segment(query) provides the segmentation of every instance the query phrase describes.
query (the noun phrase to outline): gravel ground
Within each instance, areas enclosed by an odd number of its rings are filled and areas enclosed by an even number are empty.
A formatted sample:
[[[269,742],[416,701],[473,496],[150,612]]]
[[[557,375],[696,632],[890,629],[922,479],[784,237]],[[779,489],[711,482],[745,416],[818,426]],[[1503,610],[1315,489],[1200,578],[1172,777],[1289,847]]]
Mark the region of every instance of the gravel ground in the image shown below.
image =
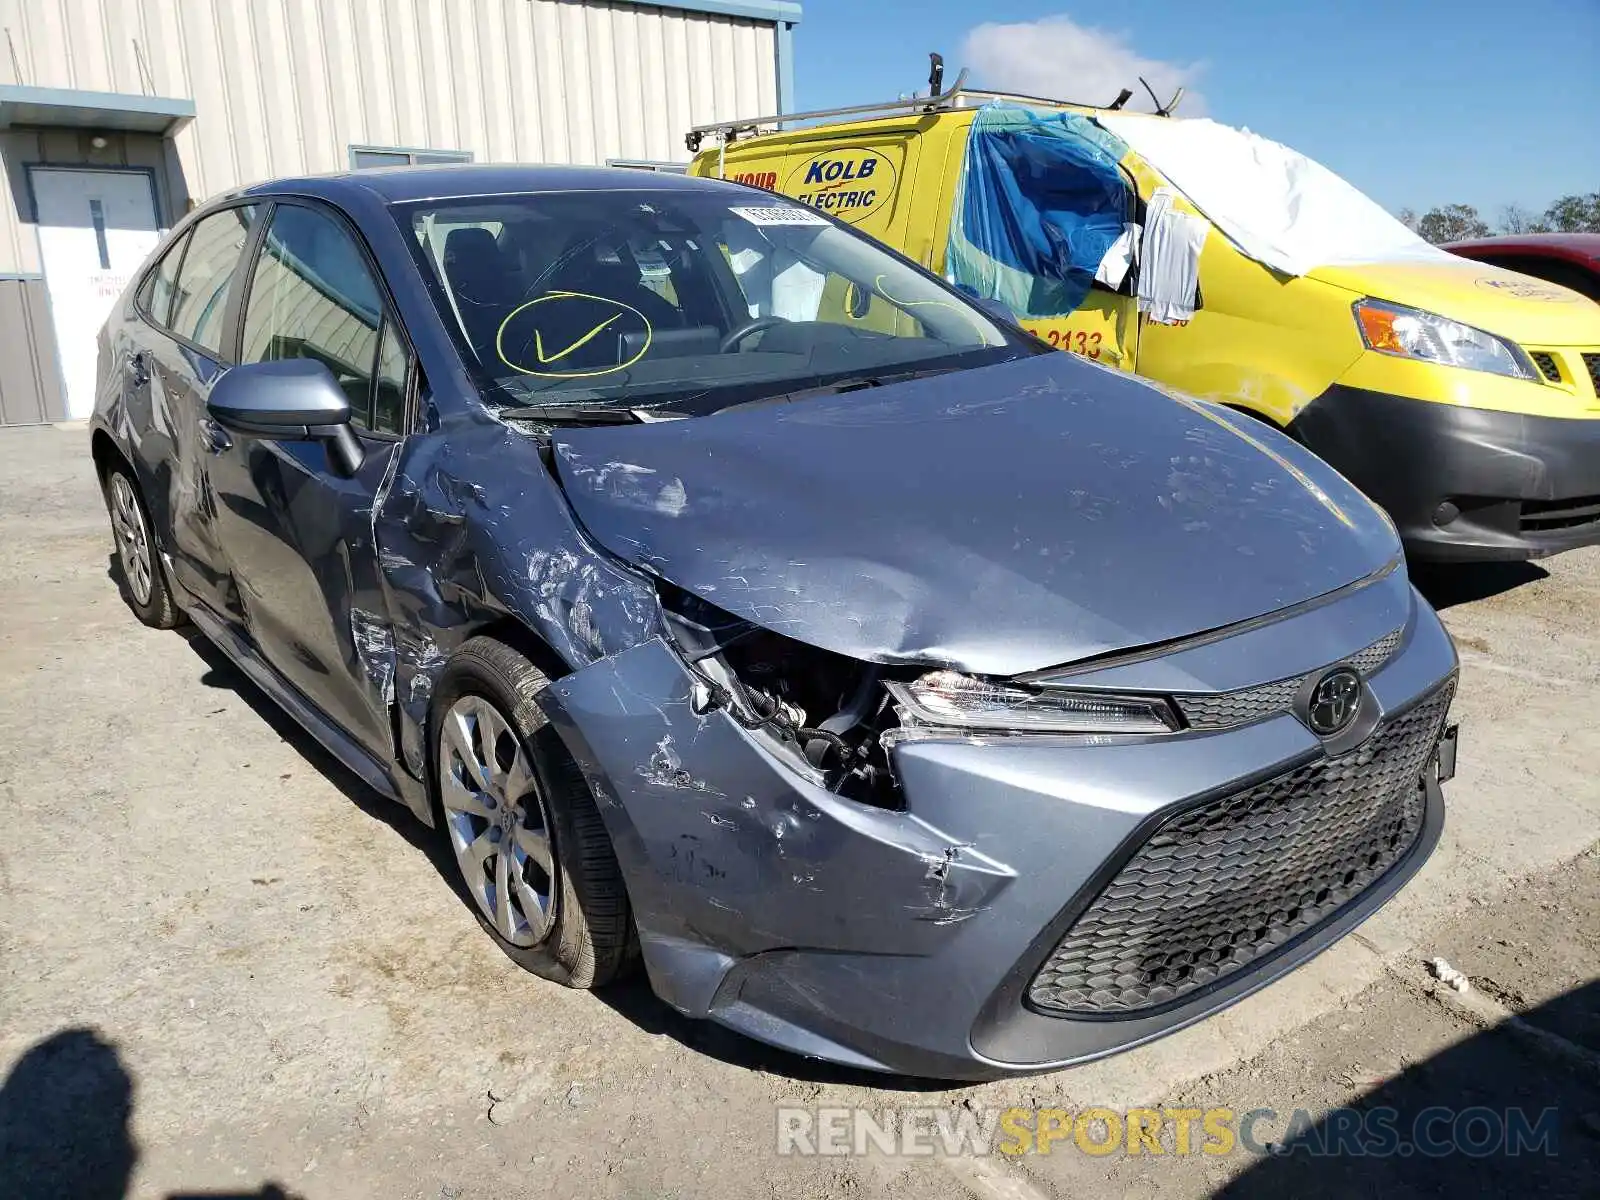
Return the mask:
[[[1524,1191],[1592,1186],[1600,1137],[1598,878],[1600,658],[1600,551],[1578,551],[1537,566],[1428,572],[1419,579],[1448,622],[1463,655],[1461,760],[1441,849],[1413,883],[1353,938],[1229,1012],[1149,1047],[1073,1071],[960,1089],[828,1070],[676,1017],[636,984],[596,995],[564,991],[519,972],[482,934],[447,882],[427,830],[344,772],[202,640],[142,628],[124,608],[108,575],[110,540],[80,428],[0,430],[0,815],[0,1197],[247,1196],[467,1198],[481,1196],[909,1197],[1173,1194],[1473,1190],[1485,1179]],[[1062,1107],[1194,1104],[1321,1113],[1359,1098],[1412,1112],[1432,1104],[1557,1106],[1562,1124],[1556,1158],[1310,1160],[1249,1155],[1094,1158],[1069,1149],[1024,1158],[778,1156],[776,1106],[911,1105],[977,1114],[1015,1104]],[[1430,980],[1423,962],[1440,954],[1472,977],[1474,1009]],[[1496,1005],[1527,1014],[1522,1025],[1494,1025]]]

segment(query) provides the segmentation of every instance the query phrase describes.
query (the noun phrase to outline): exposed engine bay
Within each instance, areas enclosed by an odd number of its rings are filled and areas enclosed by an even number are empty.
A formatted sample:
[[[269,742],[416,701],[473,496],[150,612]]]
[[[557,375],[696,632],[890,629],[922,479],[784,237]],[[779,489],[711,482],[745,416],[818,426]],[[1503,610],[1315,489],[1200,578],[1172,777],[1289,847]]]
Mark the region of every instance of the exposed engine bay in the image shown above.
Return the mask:
[[[809,646],[753,624],[660,579],[656,582],[666,620],[674,640],[697,677],[695,708],[700,713],[723,709],[743,728],[762,737],[801,774],[838,795],[883,808],[898,809],[904,806],[884,745],[883,734],[900,723],[885,683],[885,668]]]

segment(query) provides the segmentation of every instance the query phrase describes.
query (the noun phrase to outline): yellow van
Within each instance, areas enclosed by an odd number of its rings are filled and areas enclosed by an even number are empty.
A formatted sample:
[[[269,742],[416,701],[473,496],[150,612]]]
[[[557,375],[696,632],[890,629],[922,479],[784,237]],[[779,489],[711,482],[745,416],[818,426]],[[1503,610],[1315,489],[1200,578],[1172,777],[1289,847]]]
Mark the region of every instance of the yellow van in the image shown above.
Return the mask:
[[[1388,510],[1415,559],[1530,559],[1600,541],[1600,306],[1565,288],[1448,254],[1427,244],[1349,184],[1289,148],[1215,122],[983,92],[937,86],[928,97],[844,110],[735,121],[691,130],[692,172],[789,195],[871,235],[984,299],[1005,303],[1021,324],[1049,344],[1250,414],[1284,429],[1326,459]],[[823,299],[870,325],[888,307],[847,295]]]

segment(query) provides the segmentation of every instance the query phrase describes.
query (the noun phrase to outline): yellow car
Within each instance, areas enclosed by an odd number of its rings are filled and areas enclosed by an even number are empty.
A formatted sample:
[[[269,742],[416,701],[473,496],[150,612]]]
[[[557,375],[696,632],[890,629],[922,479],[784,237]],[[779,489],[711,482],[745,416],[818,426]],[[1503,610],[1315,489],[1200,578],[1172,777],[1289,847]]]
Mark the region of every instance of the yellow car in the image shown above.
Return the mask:
[[[1287,147],[1214,122],[970,91],[960,83],[940,93],[937,72],[930,97],[836,112],[749,119],[691,131],[692,172],[785,194],[872,235],[983,299],[1002,302],[1022,325],[1050,344],[1252,415],[1287,431],[1339,469],[1391,513],[1413,558],[1464,560],[1536,558],[1600,540],[1600,306],[1566,288],[1449,254],[1426,243],[1346,182]],[[818,297],[868,328],[894,318],[888,305],[853,294]]]

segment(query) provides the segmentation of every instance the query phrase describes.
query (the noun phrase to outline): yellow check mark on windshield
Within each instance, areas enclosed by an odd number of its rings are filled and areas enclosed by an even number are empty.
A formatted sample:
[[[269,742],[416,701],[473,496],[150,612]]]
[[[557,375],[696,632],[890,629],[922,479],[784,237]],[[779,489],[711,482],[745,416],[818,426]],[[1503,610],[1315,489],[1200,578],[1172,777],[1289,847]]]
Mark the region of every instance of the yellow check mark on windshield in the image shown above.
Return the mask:
[[[537,361],[542,365],[555,362],[573,353],[591,341],[623,315],[617,312],[592,329],[559,353],[546,355],[542,339],[542,331],[535,329],[535,349]]]

